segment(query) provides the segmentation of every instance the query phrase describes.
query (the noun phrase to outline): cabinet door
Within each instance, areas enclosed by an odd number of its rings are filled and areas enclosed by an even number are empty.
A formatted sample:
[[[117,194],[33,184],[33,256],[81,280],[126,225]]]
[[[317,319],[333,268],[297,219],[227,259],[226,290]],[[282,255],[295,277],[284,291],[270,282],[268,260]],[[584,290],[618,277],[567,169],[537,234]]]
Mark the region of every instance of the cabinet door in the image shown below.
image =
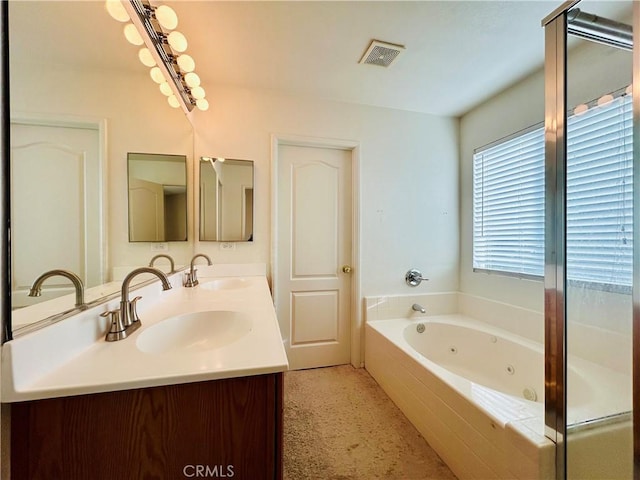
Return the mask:
[[[281,445],[282,373],[249,377],[18,403],[12,405],[11,462],[13,480],[28,479],[102,480],[154,478],[172,480],[177,478],[196,477],[250,479],[268,479],[281,478]]]

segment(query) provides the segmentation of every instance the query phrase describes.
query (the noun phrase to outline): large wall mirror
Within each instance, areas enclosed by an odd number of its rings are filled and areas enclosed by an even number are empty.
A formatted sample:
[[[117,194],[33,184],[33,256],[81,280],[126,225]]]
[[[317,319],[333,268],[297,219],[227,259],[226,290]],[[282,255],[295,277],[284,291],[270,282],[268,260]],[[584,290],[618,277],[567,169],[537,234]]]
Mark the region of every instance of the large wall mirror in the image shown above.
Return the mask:
[[[163,241],[181,240],[170,244],[170,253],[178,265],[188,264],[194,250],[187,238],[185,161],[193,160],[193,132],[191,124],[181,109],[172,109],[138,59],[138,48],[125,41],[122,24],[113,20],[105,10],[103,1],[62,1],[32,0],[9,2],[9,54],[11,182],[11,233],[12,335],[20,334],[34,317],[28,313],[40,308],[44,319],[39,325],[48,325],[53,317],[74,308],[74,288],[64,277],[52,277],[44,283],[41,297],[28,297],[27,293],[33,281],[43,272],[54,269],[68,269],[79,275],[87,288],[87,299],[96,302],[119,291],[122,273],[148,263],[153,254],[148,244],[129,241],[128,189],[128,152],[163,152],[169,165],[175,158],[180,180],[155,178],[163,187],[163,198],[175,197],[166,202],[183,213],[170,216],[181,219]]]
[[[130,242],[162,242],[187,241],[187,180],[186,155],[171,155],[140,153],[128,153],[128,160],[129,238]]]
[[[200,230],[200,241],[239,242],[253,241],[253,220],[254,210],[253,206],[254,188],[253,161],[214,157],[201,157],[200,164]]]

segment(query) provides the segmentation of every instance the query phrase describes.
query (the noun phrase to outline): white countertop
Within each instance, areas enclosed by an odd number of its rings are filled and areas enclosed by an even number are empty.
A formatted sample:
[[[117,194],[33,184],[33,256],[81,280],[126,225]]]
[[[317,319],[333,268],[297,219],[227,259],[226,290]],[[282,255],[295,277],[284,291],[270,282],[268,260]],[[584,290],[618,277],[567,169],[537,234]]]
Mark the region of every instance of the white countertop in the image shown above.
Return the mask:
[[[200,285],[192,288],[182,288],[180,274],[170,276],[174,289],[162,292],[158,282],[131,293],[130,298],[141,294],[137,309],[143,325],[126,339],[115,342],[105,342],[104,337],[107,330],[106,320],[98,314],[119,307],[119,298],[68,318],[48,327],[7,342],[2,347],[2,402],[13,402],[219,379],[281,372],[288,369],[288,363],[265,275],[238,277],[243,280],[243,288],[208,290],[202,287],[214,278],[215,269],[198,267]],[[230,343],[205,350],[176,350],[160,353],[144,353],[137,345],[137,339],[148,329],[168,318],[187,313],[204,311],[232,311],[241,313],[251,320],[248,332]]]

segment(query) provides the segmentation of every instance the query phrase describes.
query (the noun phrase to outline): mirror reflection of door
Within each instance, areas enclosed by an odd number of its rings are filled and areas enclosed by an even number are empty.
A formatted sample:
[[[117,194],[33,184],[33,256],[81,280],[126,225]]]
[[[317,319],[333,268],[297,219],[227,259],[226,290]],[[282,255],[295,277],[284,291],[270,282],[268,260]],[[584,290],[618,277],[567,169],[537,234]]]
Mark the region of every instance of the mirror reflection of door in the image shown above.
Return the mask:
[[[62,121],[39,122],[31,121],[15,121],[11,122],[11,208],[12,308],[24,307],[73,292],[73,286],[64,278],[55,278],[47,282],[40,297],[28,297],[28,292],[33,281],[45,271],[62,268],[72,271],[81,277],[86,287],[91,287],[103,283],[103,227],[100,214],[102,171],[99,132],[97,126],[79,125],[68,126]],[[74,306],[70,299],[69,308]]]
[[[164,194],[162,185],[137,178],[131,177],[129,180],[129,223],[130,241],[164,241],[165,237],[164,226]]]
[[[186,223],[184,214],[187,210],[187,199],[186,186],[180,185],[163,185],[164,216],[164,224],[165,238],[169,240],[187,240]]]
[[[186,176],[186,156],[180,155],[168,155],[128,153],[129,210],[129,241],[134,242],[154,242],[187,241],[187,199]]]
[[[253,190],[254,186],[252,161],[209,157],[202,157],[200,164],[200,241],[238,242],[253,241]]]

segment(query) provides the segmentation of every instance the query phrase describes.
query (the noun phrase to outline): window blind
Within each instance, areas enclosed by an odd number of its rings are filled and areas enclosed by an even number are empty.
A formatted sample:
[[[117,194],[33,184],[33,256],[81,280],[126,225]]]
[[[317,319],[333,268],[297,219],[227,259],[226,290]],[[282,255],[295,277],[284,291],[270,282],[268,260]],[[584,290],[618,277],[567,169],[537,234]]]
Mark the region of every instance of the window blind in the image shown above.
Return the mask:
[[[632,162],[632,108],[631,95],[616,98],[611,104],[604,107],[591,108],[583,114],[568,118],[567,139],[567,240],[566,273],[569,280],[626,286],[632,286],[632,236],[633,230],[632,184],[633,177]]]
[[[630,286],[632,273],[632,107],[630,96],[622,96],[607,105],[589,109],[583,114],[569,117],[567,128],[567,279],[575,281]],[[544,127],[538,126],[475,152],[473,162],[473,269],[527,277],[543,277],[544,270]]]
[[[543,129],[539,127],[515,136],[475,154],[473,178],[474,191],[473,252],[473,265],[475,269],[531,276],[543,275],[544,243],[544,146]]]

